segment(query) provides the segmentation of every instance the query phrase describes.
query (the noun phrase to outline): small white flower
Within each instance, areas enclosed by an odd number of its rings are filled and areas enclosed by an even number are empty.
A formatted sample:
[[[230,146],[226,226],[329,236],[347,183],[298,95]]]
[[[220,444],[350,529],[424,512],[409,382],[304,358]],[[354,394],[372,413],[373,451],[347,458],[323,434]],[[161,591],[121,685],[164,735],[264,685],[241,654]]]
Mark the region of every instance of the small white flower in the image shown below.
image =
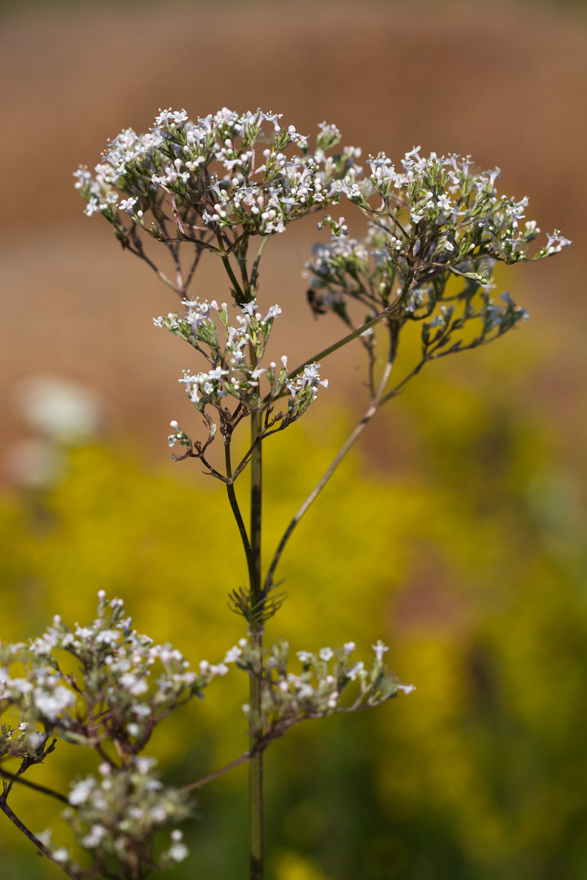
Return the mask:
[[[79,806],[87,801],[95,785],[95,781],[90,777],[89,777],[76,784],[69,794],[68,800],[71,806]]]
[[[333,656],[333,652],[331,648],[327,647],[320,650],[319,655],[322,660],[328,662]]]
[[[346,672],[347,676],[351,681],[355,681],[358,675],[363,671],[364,667],[364,662],[360,661],[352,667]]]
[[[220,367],[218,367],[210,371],[207,375],[209,379],[216,380],[220,380],[224,375],[228,375],[229,370],[225,370]]]
[[[397,690],[402,690],[406,695],[411,693],[412,692],[416,689],[414,685],[410,684],[408,685],[398,684],[397,686]]]
[[[39,688],[35,688],[34,693],[34,705],[45,717],[51,721],[56,721],[58,717],[67,707],[72,707],[75,703],[75,695],[62,686],[58,686],[50,693],[45,692]]]
[[[242,650],[235,646],[227,652],[223,662],[225,663],[232,663],[237,661],[242,654]]]
[[[176,862],[180,862],[189,856],[189,851],[186,845],[182,843],[173,843],[168,852],[171,859]]]
[[[151,769],[156,763],[156,759],[143,756],[137,760],[137,766],[138,772],[142,775],[147,775]]]
[[[183,126],[188,119],[188,115],[185,109],[181,111],[173,111],[171,114],[173,118],[173,121],[176,126]]]
[[[82,841],[82,845],[87,848],[92,849],[98,847],[103,839],[108,833],[106,828],[99,824],[94,824],[91,828],[90,832]]]
[[[97,635],[96,640],[97,643],[112,644],[118,640],[120,634],[115,630],[104,630]]]
[[[10,687],[20,693],[24,695],[30,692],[33,686],[30,682],[25,679],[18,678],[16,679],[10,679]]]
[[[91,198],[84,211],[85,214],[89,217],[93,216],[93,214],[100,211],[100,207],[97,198]]]
[[[63,848],[59,848],[52,853],[54,860],[61,863],[66,863],[69,859],[69,853],[67,849]]]
[[[377,644],[372,646],[376,656],[377,661],[381,662],[383,658],[385,652],[386,652],[390,649],[380,640],[378,640]]]
[[[87,627],[79,627],[79,625],[76,625],[75,635],[84,640],[89,639],[93,634],[93,630]]]
[[[120,209],[126,212],[127,214],[132,215],[134,206],[137,202],[137,199],[133,197],[125,200],[120,201]]]

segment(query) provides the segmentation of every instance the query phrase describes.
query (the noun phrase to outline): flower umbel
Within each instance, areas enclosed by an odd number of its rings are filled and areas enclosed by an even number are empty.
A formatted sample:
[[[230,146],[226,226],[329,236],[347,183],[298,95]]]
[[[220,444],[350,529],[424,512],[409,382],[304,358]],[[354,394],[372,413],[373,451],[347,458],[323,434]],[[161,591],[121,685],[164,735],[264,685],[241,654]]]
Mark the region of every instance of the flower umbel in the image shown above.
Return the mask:
[[[154,319],[155,326],[165,328],[195,348],[207,360],[207,372],[185,372],[179,382],[185,386],[188,397],[203,416],[208,430],[208,438],[205,443],[193,442],[176,421],[170,423],[174,431],[168,438],[170,447],[178,443],[187,450],[186,454],[175,458],[198,457],[208,466],[204,454],[220,428],[220,434],[225,438],[231,435],[239,424],[254,412],[262,415],[263,425],[260,440],[286,428],[304,414],[317,397],[318,386],[328,387],[328,380],[320,380],[320,364],[310,363],[294,374],[287,373],[287,356],[282,356],[280,369],[275,362],[261,368],[274,321],[283,311],[278,305],[271,306],[264,317],[258,309],[255,299],[241,307],[235,322],[231,323],[229,306],[225,303],[196,301],[183,300],[186,311],[183,315],[177,312]],[[248,463],[250,457],[246,456],[230,477],[234,481]],[[286,398],[287,410],[276,409],[277,401]],[[215,411],[216,423],[208,410]],[[221,476],[210,468],[214,476]]]

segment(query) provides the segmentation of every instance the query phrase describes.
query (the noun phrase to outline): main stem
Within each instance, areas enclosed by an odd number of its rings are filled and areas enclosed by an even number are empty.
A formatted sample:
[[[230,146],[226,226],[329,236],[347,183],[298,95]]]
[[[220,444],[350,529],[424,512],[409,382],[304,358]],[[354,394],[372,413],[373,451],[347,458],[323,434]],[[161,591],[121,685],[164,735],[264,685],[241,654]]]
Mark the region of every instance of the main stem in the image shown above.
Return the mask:
[[[250,880],[263,880],[263,751],[257,746],[262,732],[261,689],[261,679],[263,671],[263,627],[262,618],[256,621],[253,613],[250,626],[253,652],[257,658],[256,668],[251,675],[249,703],[250,709],[250,765],[249,788],[250,818]],[[261,549],[262,502],[262,442],[256,443],[263,429],[263,412],[252,412],[251,417],[251,446],[253,450],[250,461],[251,473],[251,519],[247,553],[247,538],[238,509],[238,503],[232,487],[229,487],[229,496],[247,555],[250,584],[250,598],[252,610],[262,610]],[[233,284],[237,301],[243,303],[245,296],[234,275],[228,254],[222,256],[224,267]],[[265,239],[255,260],[254,275],[255,283]],[[251,345],[251,363],[254,368],[257,364],[255,350]],[[230,471],[229,444],[227,450],[227,471]],[[220,250],[225,250],[219,233],[218,238]]]
[[[261,700],[261,678],[263,666],[262,651],[263,626],[260,622],[251,624],[251,640],[254,653],[257,657],[257,668],[250,678],[250,712],[251,724],[250,747],[251,758],[250,767],[250,880],[263,880],[263,751],[258,749],[257,744],[262,725]],[[261,575],[261,528],[262,506],[262,442],[254,446],[251,460],[251,510],[250,543],[251,563],[250,570],[251,580],[250,587],[252,608],[259,608],[262,598]],[[251,445],[253,446],[262,430],[262,413],[253,412],[251,419]]]

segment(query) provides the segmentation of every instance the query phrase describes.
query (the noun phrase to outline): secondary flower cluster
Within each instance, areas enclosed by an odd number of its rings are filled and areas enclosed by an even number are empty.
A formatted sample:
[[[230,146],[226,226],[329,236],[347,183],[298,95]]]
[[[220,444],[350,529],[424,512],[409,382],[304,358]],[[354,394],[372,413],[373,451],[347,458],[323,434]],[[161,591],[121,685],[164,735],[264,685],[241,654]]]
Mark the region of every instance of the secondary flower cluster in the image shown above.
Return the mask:
[[[106,762],[100,764],[97,775],[89,775],[73,784],[68,798],[71,808],[64,811],[63,816],[70,825],[80,846],[91,854],[93,868],[106,876],[113,859],[121,866],[124,877],[142,877],[152,869],[168,867],[186,858],[190,852],[182,841],[182,832],[178,829],[172,830],[170,847],[156,857],[153,851],[154,839],[157,832],[188,817],[190,813],[185,794],[173,789],[166,789],[153,773],[155,760],[147,757],[134,758],[126,768],[120,769]],[[75,869],[66,848],[53,853],[53,857]]]
[[[256,299],[242,306],[234,324],[230,323],[229,311],[226,303],[184,301],[187,311],[183,316],[177,312],[154,319],[155,326],[165,328],[194,347],[208,361],[209,369],[205,372],[193,373],[186,371],[179,381],[184,384],[189,398],[199,411],[206,415],[207,406],[216,409],[220,419],[221,433],[232,431],[241,420],[253,411],[267,412],[265,434],[284,427],[299,418],[316,398],[319,385],[328,387],[328,381],[320,379],[319,364],[308,364],[299,375],[290,377],[287,368],[288,357],[282,356],[280,368],[274,361],[266,368],[260,366],[265,354],[274,320],[282,311],[277,305],[270,308],[264,317],[257,309]],[[178,426],[177,422],[171,422],[175,432],[169,436],[170,447],[177,442],[192,449],[192,441]],[[273,406],[278,399],[287,396],[287,411],[273,413]],[[234,413],[227,410],[227,401],[231,398],[238,403]],[[268,385],[266,393],[262,393],[260,383],[264,374]],[[210,440],[216,432],[216,426],[209,421]],[[222,328],[221,339],[218,323]]]
[[[334,310],[347,324],[353,324],[347,307],[353,300],[367,309],[367,321],[389,308],[396,340],[400,326],[408,320],[425,321],[422,331],[422,350],[425,358],[486,344],[529,316],[504,293],[505,306],[497,305],[490,297],[492,271],[496,262],[516,263],[528,260],[528,246],[540,232],[535,221],[522,222],[528,201],[499,196],[495,184],[500,169],[480,174],[473,168],[470,157],[421,157],[417,147],[403,158],[399,173],[384,154],[370,159],[371,178],[347,186],[344,182],[338,186],[369,217],[369,234],[362,240],[333,238],[329,243],[315,247],[313,260],[306,265],[312,278],[307,298],[316,314]],[[543,259],[571,245],[557,230],[531,259]],[[468,332],[455,339],[453,334],[475,319],[473,343]],[[372,353],[373,339],[369,334],[362,341]],[[372,204],[373,195],[381,198],[377,207]],[[455,280],[462,282],[461,290],[454,289]]]
[[[498,195],[495,182],[500,173],[499,169],[483,173],[475,171],[470,157],[460,157],[455,154],[443,158],[432,152],[428,158],[420,157],[420,148],[416,147],[404,156],[401,172],[396,172],[390,160],[382,153],[369,160],[371,176],[364,184],[347,186],[344,182],[338,186],[379,225],[395,239],[387,244],[390,256],[404,278],[411,278],[414,274],[427,275],[437,262],[447,268],[459,267],[486,258],[512,263],[527,260],[527,246],[540,232],[534,221],[526,222],[524,228],[519,227],[529,200],[525,197],[517,202],[514,198]],[[556,231],[545,246],[533,258],[538,260],[557,252],[571,243]],[[374,209],[369,199],[374,193],[381,198],[381,205]]]
[[[18,730],[3,730],[1,743],[4,754],[35,759],[46,746],[49,730],[69,742],[97,747],[106,740],[115,741],[117,750],[123,761],[137,755],[144,747],[158,722],[172,710],[197,695],[217,676],[225,675],[229,668],[224,664],[212,665],[203,660],[197,672],[189,670],[189,663],[178,650],[168,645],[154,644],[153,640],[134,631],[120,598],[108,602],[102,590],[99,594],[98,616],[92,624],[70,628],[57,615],[46,632],[29,646],[23,644],[3,646],[0,658],[0,695],[4,712],[13,706],[21,712]],[[79,674],[67,671],[67,662],[56,651],[75,657]],[[24,676],[13,676],[12,667],[17,663],[24,671]]]
[[[354,301],[366,310],[365,321],[374,319],[387,309],[386,320],[397,340],[402,326],[408,322],[421,322],[422,358],[426,360],[485,344],[512,329],[519,321],[528,319],[527,311],[515,303],[507,292],[502,295],[503,305],[495,302],[490,295],[492,288],[491,274],[495,261],[487,257],[461,260],[457,256],[452,263],[440,262],[437,254],[430,254],[426,264],[424,257],[418,257],[410,263],[413,269],[405,269],[398,265],[405,258],[397,255],[405,254],[405,242],[384,228],[390,217],[371,223],[365,239],[336,239],[314,248],[314,259],[306,264],[311,276],[308,300],[316,315],[332,311],[348,325],[353,326],[352,314],[349,307]],[[372,330],[368,330],[361,340],[373,358],[375,338]],[[422,253],[417,240],[412,249],[417,255]],[[411,281],[406,277],[412,271]]]
[[[376,706],[397,695],[401,691],[409,695],[415,686],[402,684],[396,673],[388,671],[383,662],[384,655],[389,649],[380,641],[373,646],[374,658],[370,664],[351,660],[356,645],[351,641],[340,648],[325,647],[316,653],[304,651],[296,652],[303,668],[297,674],[289,671],[288,663],[289,643],[279,639],[264,655],[262,685],[262,730],[255,731],[261,745],[283,735],[291,726],[305,719],[314,719],[341,712],[353,712],[371,706]],[[248,640],[244,639],[226,656],[241,668],[253,674],[259,667],[259,658]],[[357,686],[350,701],[343,702],[344,692],[355,682]],[[250,717],[250,708],[247,704],[243,709]]]
[[[315,257],[308,265],[312,277],[310,299],[316,311],[331,309],[345,314],[345,296],[357,300],[378,312],[402,293],[402,309],[409,314],[434,305],[451,275],[464,277],[480,286],[487,286],[495,261],[513,263],[528,260],[528,246],[540,232],[534,220],[521,224],[528,201],[499,196],[495,184],[500,169],[480,174],[473,168],[470,157],[420,157],[417,147],[402,160],[403,171],[397,172],[385,154],[370,159],[371,178],[349,186],[343,183],[338,186],[369,217],[369,235],[361,241],[336,239],[315,248]],[[559,252],[571,243],[556,231],[532,259],[541,259]],[[380,204],[374,208],[371,201],[374,194],[380,197]]]
[[[87,201],[86,214],[100,213],[115,226],[122,238],[128,231],[124,225],[125,215],[156,238],[168,239],[168,222],[174,223],[187,241],[198,232],[238,227],[244,235],[269,235],[285,231],[286,224],[342,198],[333,181],[343,181],[351,187],[359,172],[355,160],[361,152],[350,146],[336,154],[326,155],[341,139],[337,127],[323,123],[320,127],[316,150],[310,152],[307,139],[292,126],[282,128],[279,115],[260,111],[240,115],[224,107],[219,112],[191,122],[185,111],[161,110],[148,134],[137,135],[131,128],[121,132],[109,145],[93,174],[83,167],[76,172],[76,188]],[[332,220],[331,227],[335,230],[340,226]],[[152,223],[147,226],[149,212]],[[269,133],[262,128],[268,124]]]

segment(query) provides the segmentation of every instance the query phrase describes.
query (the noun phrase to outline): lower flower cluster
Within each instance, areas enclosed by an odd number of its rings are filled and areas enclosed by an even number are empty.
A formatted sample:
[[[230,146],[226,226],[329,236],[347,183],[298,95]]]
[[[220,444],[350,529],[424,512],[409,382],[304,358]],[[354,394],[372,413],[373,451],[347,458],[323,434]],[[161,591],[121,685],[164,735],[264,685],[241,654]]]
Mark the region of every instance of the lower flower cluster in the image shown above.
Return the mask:
[[[409,695],[415,686],[403,684],[395,672],[389,671],[382,660],[388,649],[381,641],[373,646],[374,656],[370,664],[350,659],[356,647],[352,641],[339,648],[324,647],[316,653],[300,651],[296,654],[303,667],[298,673],[290,672],[288,663],[289,643],[280,639],[264,653],[264,663],[260,665],[260,658],[247,640],[241,640],[239,648],[233,648],[230,657],[240,667],[256,675],[261,668],[262,708],[261,726],[252,732],[257,736],[260,748],[270,741],[285,734],[290,727],[304,719],[316,719],[337,713],[358,711],[365,708],[379,705],[401,692]],[[243,710],[254,726],[250,706],[245,704]]]
[[[190,813],[186,795],[176,790],[167,788],[153,775],[154,759],[140,756],[122,771],[107,762],[100,763],[97,776],[87,776],[73,785],[68,798],[70,806],[62,815],[73,829],[78,845],[91,852],[95,867],[105,872],[113,858],[123,870],[123,876],[140,876],[140,871],[169,866],[186,858],[189,852],[183,841],[180,829],[172,829],[170,847],[155,859],[153,848],[155,835],[160,830],[185,819]]]
[[[174,710],[196,695],[200,696],[213,679],[227,674],[232,663],[261,683],[260,718],[246,705],[252,745],[247,753],[209,779],[252,757],[300,721],[375,706],[414,686],[404,684],[382,663],[388,648],[380,642],[373,646],[374,655],[370,663],[351,659],[356,646],[350,641],[340,648],[323,648],[316,653],[298,651],[301,667],[295,672],[288,669],[289,644],[281,639],[264,652],[255,647],[252,639],[244,638],[215,665],[203,659],[195,672],[179,650],[136,633],[120,599],[108,600],[100,590],[96,619],[87,625],[68,627],[57,614],[44,634],[29,644],[0,644],[0,760],[18,759],[16,772],[1,771],[5,780],[0,809],[8,813],[7,799],[13,787],[33,765],[41,763],[54,750],[57,739],[94,749],[99,757],[96,771],[74,781],[67,797],[27,781],[28,785],[67,803],[61,815],[72,830],[77,846],[86,852],[91,868],[80,867],[68,847],[52,844],[50,830],[37,837],[26,831],[33,843],[74,880],[90,875],[125,880],[142,880],[154,869],[169,867],[185,859],[189,854],[178,825],[192,813],[187,794],[207,779],[176,788],[166,786],[155,776],[155,760],[142,754],[155,727]],[[167,831],[171,834],[163,851],[156,844],[157,834]],[[298,393],[302,393],[307,376],[298,378]]]
[[[177,649],[136,633],[120,599],[107,600],[104,592],[100,590],[97,616],[91,624],[69,628],[57,614],[45,633],[30,644],[0,644],[0,759],[18,759],[16,772],[1,771],[5,780],[0,806],[6,812],[8,795],[29,768],[42,762],[54,750],[57,739],[95,749],[100,759],[97,773],[75,781],[67,797],[27,781],[28,785],[69,804],[62,815],[73,830],[77,844],[90,855],[90,875],[140,880],[156,868],[170,867],[189,855],[179,828],[172,828],[169,846],[160,854],[154,855],[155,834],[185,819],[190,813],[186,791],[165,787],[154,775],[155,760],[141,754],[157,724],[194,696],[200,696],[213,679],[230,671],[226,663],[212,664],[202,659],[196,672],[189,669],[190,664]],[[29,835],[39,848],[71,877],[77,878],[89,873],[75,862],[68,848],[52,844],[50,831],[39,836]]]
[[[178,650],[167,644],[154,644],[153,640],[134,631],[130,617],[125,617],[123,601],[115,598],[108,603],[102,590],[99,595],[98,616],[90,625],[68,627],[57,614],[52,626],[29,646],[22,644],[1,646],[0,651],[0,698],[4,707],[14,706],[21,711],[19,731],[3,732],[0,748],[13,755],[16,750],[33,758],[45,742],[46,734],[39,728],[54,730],[63,740],[94,747],[105,741],[115,739],[120,754],[125,758],[135,755],[145,746],[158,722],[173,709],[201,693],[215,677],[229,671],[225,665],[201,664],[197,672],[191,671],[189,663]],[[68,654],[77,660],[79,675],[66,671],[64,661]],[[13,665],[19,665],[24,671],[24,676],[12,676]]]

